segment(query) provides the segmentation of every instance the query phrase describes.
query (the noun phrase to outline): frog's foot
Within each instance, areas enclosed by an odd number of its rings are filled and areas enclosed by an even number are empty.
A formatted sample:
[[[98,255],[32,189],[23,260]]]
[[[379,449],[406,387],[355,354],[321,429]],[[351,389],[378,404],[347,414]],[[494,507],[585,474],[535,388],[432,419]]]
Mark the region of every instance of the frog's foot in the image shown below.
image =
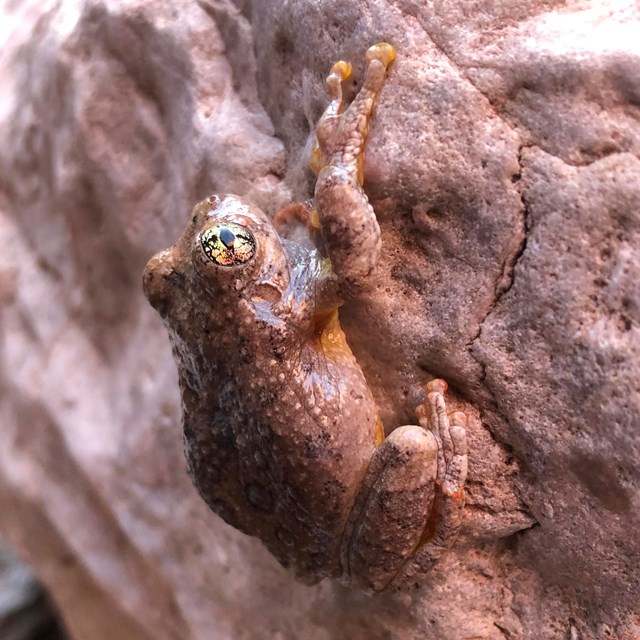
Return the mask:
[[[447,389],[447,383],[441,379],[434,379],[425,385],[427,401],[417,407],[416,412],[420,425],[431,430],[434,434],[439,443],[438,466],[438,475],[437,480],[442,494],[447,498],[462,503],[464,496],[464,485],[467,473],[467,451],[466,430],[467,416],[462,412],[455,412],[448,415],[444,395]]]
[[[339,115],[343,107],[343,82],[351,76],[352,65],[345,61],[338,61],[333,66],[326,80],[327,92],[331,101],[316,125],[316,134],[312,146],[309,161],[309,167],[317,176],[327,163],[326,150],[326,143],[339,123]],[[323,140],[322,146],[318,140]]]
[[[308,228],[319,228],[317,212],[313,208],[311,201],[292,203],[279,210],[273,217],[273,224],[279,234],[286,237],[288,228],[297,225],[302,225]]]
[[[324,116],[338,115],[342,109],[343,97],[342,83],[350,77],[352,72],[352,66],[349,62],[343,61],[338,61],[333,66],[326,80],[327,91],[331,101],[324,113]]]
[[[459,411],[448,416],[444,397],[447,383],[437,378],[426,385],[427,400],[416,411],[421,426],[406,426],[396,429],[383,441],[374,454],[345,531],[346,544],[342,551],[343,580],[348,584],[371,592],[382,591],[390,585],[404,585],[415,573],[426,571],[453,540],[459,528],[464,504],[464,486],[467,469],[465,414]]]
[[[362,87],[350,105],[343,111],[343,97],[342,84],[351,74],[351,65],[343,61],[336,62],[327,78],[327,89],[331,101],[316,126],[316,142],[311,154],[310,167],[318,174],[323,167],[330,164],[344,168],[349,166],[361,186],[363,182],[362,169],[362,156],[368,128],[368,120],[378,93],[383,85],[388,67],[397,55],[393,46],[387,43],[379,43],[369,48],[365,56],[366,68],[364,81]]]
[[[436,482],[437,488],[433,513],[420,545],[412,559],[393,580],[393,585],[403,585],[416,574],[426,572],[444,551],[451,546],[460,528],[464,504],[464,488],[468,467],[466,430],[467,416],[462,412],[455,412],[448,415],[444,396],[447,386],[443,379],[436,379],[429,382],[425,387],[427,399],[425,403],[417,407],[416,414],[421,426],[431,431],[438,443],[438,465]]]
[[[363,154],[368,128],[368,123],[375,100],[383,84],[388,66],[395,57],[395,51],[390,44],[381,43],[369,49],[366,59],[367,65],[363,86],[351,104],[340,114],[336,105],[341,101],[341,84],[337,81],[345,71],[337,64],[329,77],[330,92],[335,91],[331,103],[319,122],[316,131],[318,146],[316,158],[312,163],[318,171],[318,178],[315,189],[315,198],[326,249],[334,272],[340,281],[343,296],[348,296],[365,281],[377,263],[381,246],[379,226],[374,212],[362,187],[363,177]]]
[[[383,84],[387,67],[396,59],[396,51],[394,47],[388,43],[383,42],[372,46],[368,50],[365,55],[365,60],[367,64],[367,73],[365,79],[364,88],[368,90],[378,92]]]
[[[309,249],[317,248],[324,254],[324,246],[321,234],[318,212],[310,201],[293,203],[279,210],[273,217],[273,224],[280,237],[293,241]]]
[[[343,582],[353,587],[372,592],[382,591],[413,554],[421,542],[433,503],[438,465],[438,445],[434,434],[420,427],[412,425],[397,428],[385,439],[375,452],[353,508],[345,532],[342,550]]]

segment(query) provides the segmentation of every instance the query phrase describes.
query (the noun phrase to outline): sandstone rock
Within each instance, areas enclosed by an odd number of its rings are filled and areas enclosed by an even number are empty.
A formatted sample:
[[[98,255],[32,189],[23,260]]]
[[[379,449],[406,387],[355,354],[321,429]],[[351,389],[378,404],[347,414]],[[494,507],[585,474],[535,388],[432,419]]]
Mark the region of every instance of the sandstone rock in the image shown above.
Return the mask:
[[[43,590],[27,567],[16,559],[4,543],[0,539],[0,636],[5,640],[36,640],[41,637],[50,640],[64,640],[66,637],[60,625],[56,614]]]
[[[640,68],[639,11],[634,2],[530,3],[338,2],[207,0],[197,3],[124,0],[102,3],[47,0],[0,4],[0,239],[1,359],[0,529],[31,561],[65,615],[74,638],[178,639],[237,638],[637,638],[640,547],[639,354]],[[201,503],[184,472],[176,375],[165,331],[141,294],[140,275],[147,257],[176,239],[194,202],[212,192],[234,192],[252,199],[271,213],[289,200],[307,198],[311,184],[303,161],[309,132],[325,103],[323,76],[339,56],[356,62],[356,80],[365,48],[384,37],[400,50],[371,128],[364,176],[383,230],[383,260],[370,292],[343,310],[344,329],[368,376],[388,428],[409,422],[426,375],[441,375],[450,382],[456,404],[470,413],[471,464],[465,527],[457,545],[411,594],[386,594],[372,599],[327,582],[311,588],[298,585],[259,544],[224,525]]]

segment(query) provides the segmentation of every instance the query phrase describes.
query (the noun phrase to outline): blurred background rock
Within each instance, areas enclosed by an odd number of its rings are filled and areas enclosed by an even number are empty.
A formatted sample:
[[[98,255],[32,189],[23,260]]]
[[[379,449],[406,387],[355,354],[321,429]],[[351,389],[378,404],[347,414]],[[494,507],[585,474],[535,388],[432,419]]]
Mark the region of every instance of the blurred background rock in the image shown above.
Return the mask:
[[[57,612],[47,594],[27,566],[20,562],[4,542],[0,538],[0,640],[68,640]]]

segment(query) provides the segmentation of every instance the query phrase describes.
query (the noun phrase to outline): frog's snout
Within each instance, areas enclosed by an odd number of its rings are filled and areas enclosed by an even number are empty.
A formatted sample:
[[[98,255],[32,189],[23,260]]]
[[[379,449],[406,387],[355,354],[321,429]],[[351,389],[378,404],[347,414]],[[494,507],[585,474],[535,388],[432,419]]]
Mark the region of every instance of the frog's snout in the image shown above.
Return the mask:
[[[148,261],[143,274],[143,291],[150,303],[160,314],[163,318],[167,316],[174,289],[181,286],[182,277],[176,270],[171,249],[167,249],[156,254]]]

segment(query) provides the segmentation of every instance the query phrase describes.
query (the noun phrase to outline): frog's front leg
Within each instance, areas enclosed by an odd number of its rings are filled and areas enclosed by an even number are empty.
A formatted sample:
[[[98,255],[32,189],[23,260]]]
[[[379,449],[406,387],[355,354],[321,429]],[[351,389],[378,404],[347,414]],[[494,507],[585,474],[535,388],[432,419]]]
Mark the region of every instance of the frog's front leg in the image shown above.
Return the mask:
[[[392,45],[381,43],[370,48],[366,55],[367,66],[363,86],[349,107],[341,113],[342,105],[342,82],[349,76],[351,69],[349,64],[341,61],[335,64],[327,80],[327,84],[331,102],[317,125],[316,133],[318,146],[312,156],[312,168],[319,172],[315,190],[315,199],[326,250],[331,262],[334,273],[348,286],[357,284],[370,274],[377,262],[380,251],[380,231],[375,214],[362,188],[363,178],[362,171],[364,147],[368,128],[368,122],[376,97],[384,82],[387,68],[396,56]]]
[[[431,563],[452,541],[459,528],[464,500],[464,486],[467,468],[465,414],[458,412],[448,416],[444,399],[445,383],[437,378],[426,385],[427,402],[416,410],[422,426],[405,426],[394,430],[375,452],[352,512],[346,531],[342,554],[344,582],[371,592],[383,591],[391,582],[401,583],[408,573],[407,564],[413,565],[412,556],[419,556],[420,567],[429,559]]]

